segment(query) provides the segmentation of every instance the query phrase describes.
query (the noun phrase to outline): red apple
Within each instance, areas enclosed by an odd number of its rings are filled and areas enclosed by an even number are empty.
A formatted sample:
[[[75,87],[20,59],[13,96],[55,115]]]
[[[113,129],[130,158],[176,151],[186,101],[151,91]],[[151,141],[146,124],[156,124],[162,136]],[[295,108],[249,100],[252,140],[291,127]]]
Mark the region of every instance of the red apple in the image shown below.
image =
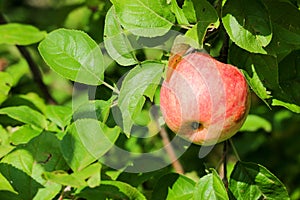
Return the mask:
[[[198,52],[193,52],[181,58],[182,53],[172,56],[169,65],[166,79],[163,83],[160,95],[160,100],[161,110],[166,123],[171,130],[194,143],[202,145],[212,145],[225,140],[231,137],[239,130],[246,118],[250,107],[250,96],[247,83],[242,73],[235,67],[229,64],[225,64],[218,61],[207,54]]]

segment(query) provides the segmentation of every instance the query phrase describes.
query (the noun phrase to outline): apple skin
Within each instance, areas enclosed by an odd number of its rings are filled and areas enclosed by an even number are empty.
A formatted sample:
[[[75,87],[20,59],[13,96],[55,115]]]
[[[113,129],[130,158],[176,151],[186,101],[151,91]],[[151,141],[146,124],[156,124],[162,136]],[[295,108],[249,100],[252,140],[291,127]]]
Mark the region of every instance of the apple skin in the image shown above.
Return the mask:
[[[216,60],[206,53],[194,52],[183,57],[179,56],[174,60],[169,61],[169,66],[167,70],[167,76],[162,85],[160,95],[160,101],[161,111],[165,121],[169,128],[174,132],[196,144],[205,145],[203,146],[213,145],[228,139],[234,135],[240,128],[246,119],[250,106],[250,92],[246,81],[242,73],[235,67],[229,64],[222,63]]]

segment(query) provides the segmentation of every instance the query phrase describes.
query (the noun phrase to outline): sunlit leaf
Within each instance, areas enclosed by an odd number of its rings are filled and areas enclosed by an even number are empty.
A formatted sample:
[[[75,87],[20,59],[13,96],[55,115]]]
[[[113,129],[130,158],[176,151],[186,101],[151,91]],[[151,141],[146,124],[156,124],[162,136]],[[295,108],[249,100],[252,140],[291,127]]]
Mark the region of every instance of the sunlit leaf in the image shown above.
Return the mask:
[[[41,40],[46,36],[46,32],[42,31],[41,31],[37,28],[31,25],[20,24],[14,23],[10,23],[8,24],[0,25],[0,36],[1,34],[0,40],[0,44],[22,45],[27,45],[39,42]]]
[[[116,13],[123,27],[131,32],[136,35],[148,37],[152,37],[159,36],[163,35],[168,32],[173,25],[175,20],[174,16],[170,9],[170,6],[166,4],[166,0],[147,1],[149,0],[122,0],[124,1],[111,0],[115,7]]]
[[[128,137],[129,137],[131,128],[133,124],[134,119],[141,110],[144,104],[145,100],[145,96],[149,97],[152,101],[153,96],[158,85],[160,81],[164,65],[160,63],[150,62],[145,62],[141,66],[137,66],[130,71],[123,80],[118,101],[118,105],[121,111],[122,115],[123,126],[123,130]]]
[[[62,76],[73,81],[93,85],[100,85],[103,79],[103,75],[105,68],[103,58],[103,56],[99,47],[86,33],[76,30],[58,29],[48,34],[46,38],[41,42],[38,49],[44,60],[53,70]]]
[[[244,0],[241,1],[237,0],[230,0],[225,3],[222,10],[222,21],[225,28],[232,41],[236,43],[240,47],[250,52],[254,53],[258,53],[267,54],[267,52],[264,48],[269,44],[272,38],[272,28],[270,19],[268,13],[267,9],[261,0],[254,0],[250,1]]]

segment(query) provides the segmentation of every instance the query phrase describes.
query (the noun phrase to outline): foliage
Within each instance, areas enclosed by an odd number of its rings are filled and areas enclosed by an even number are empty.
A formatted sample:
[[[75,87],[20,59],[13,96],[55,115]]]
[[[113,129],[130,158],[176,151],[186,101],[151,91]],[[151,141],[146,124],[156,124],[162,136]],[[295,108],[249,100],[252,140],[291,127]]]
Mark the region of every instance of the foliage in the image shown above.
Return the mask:
[[[2,0],[0,4],[0,62],[0,198],[16,200],[43,199],[196,199],[300,199],[299,165],[299,137],[300,89],[300,2],[293,0],[254,0],[250,1],[224,0],[156,0],[152,1],[142,0],[92,0],[60,1]],[[158,108],[160,84],[164,77],[170,52],[175,39],[182,37],[191,46],[206,52],[223,61],[230,63],[242,70],[252,91],[252,103],[250,114],[240,132],[230,140],[231,148],[227,153],[228,163],[219,164],[224,160],[220,143],[204,158],[197,158],[203,147],[187,143],[166,129],[185,173],[177,173],[171,164],[169,154],[164,152],[165,143],[161,128],[165,126]],[[221,179],[222,169],[228,169],[228,186],[225,179]]]

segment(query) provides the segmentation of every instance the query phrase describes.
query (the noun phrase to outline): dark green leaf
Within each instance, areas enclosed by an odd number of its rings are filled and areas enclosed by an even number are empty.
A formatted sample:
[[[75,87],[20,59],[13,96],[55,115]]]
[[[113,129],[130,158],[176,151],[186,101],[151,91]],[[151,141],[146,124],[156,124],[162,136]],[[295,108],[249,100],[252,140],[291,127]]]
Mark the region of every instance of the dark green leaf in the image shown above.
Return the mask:
[[[168,32],[173,25],[175,20],[175,18],[165,0],[150,1],[146,0],[122,0],[124,1],[111,0],[115,7],[116,13],[123,27],[128,30],[134,34],[139,36],[152,37],[159,36],[163,35]]]
[[[66,169],[66,164],[59,150],[59,142],[55,135],[51,133],[45,132],[31,140],[28,144],[18,146],[17,148],[2,159],[0,165],[0,170],[4,177],[8,180],[15,191],[17,191],[22,199],[33,199],[34,196],[37,200],[42,197],[45,199],[52,199],[60,191],[61,187],[60,185],[51,183],[44,180],[41,176],[43,172],[48,171],[52,171],[58,168],[62,169]]]
[[[46,36],[46,32],[38,30],[36,27],[29,25],[13,23],[9,23],[9,24],[0,25],[0,36],[1,34],[0,40],[0,44],[22,45],[27,45],[39,42],[41,40]]]
[[[195,188],[194,197],[195,200],[199,199],[205,199],[224,200],[229,200],[225,187],[221,179],[215,170],[213,170],[212,173],[211,173],[200,178],[200,179]]]
[[[172,173],[173,174],[168,174],[161,177],[158,181],[153,191],[152,198],[150,199],[155,200],[167,200],[165,199],[172,200],[189,200],[193,198],[194,191],[195,185],[196,183],[192,180],[183,175]]]
[[[122,113],[123,125],[123,130],[128,137],[130,136],[130,131],[132,127],[134,119],[141,110],[144,104],[145,100],[145,96],[149,97],[152,101],[153,96],[160,81],[163,70],[164,65],[160,63],[150,62],[145,62],[141,66],[137,66],[131,70],[126,76],[122,84],[118,101],[118,105]]]
[[[230,176],[229,187],[236,199],[249,199],[254,200],[263,198],[264,199],[283,199],[281,200],[289,199],[289,197],[285,187],[279,180],[279,179],[264,167],[258,164],[242,162],[238,162],[235,166],[233,171]]]
[[[114,6],[112,6],[110,10],[107,13],[105,21],[104,32],[104,44],[107,51],[112,58],[121,65],[125,66],[137,64],[138,62],[133,48],[130,43],[130,41],[126,32],[125,32],[120,24],[119,20],[116,15]]]
[[[240,47],[250,52],[254,53],[258,53],[267,54],[267,52],[264,48],[269,44],[272,38],[272,28],[270,20],[267,9],[261,0],[254,0],[250,1],[244,0],[230,0],[225,3],[222,10],[222,21],[225,28],[231,40],[237,44]]]
[[[192,0],[194,5],[195,13],[197,20],[197,24],[191,29],[186,32],[186,36],[190,38],[191,38],[199,43],[199,46],[195,46],[195,48],[203,48],[203,43],[206,32],[209,27],[212,27],[217,28],[219,25],[219,20],[218,15],[215,9],[214,8],[208,1],[204,0],[196,1],[198,0]]]
[[[119,135],[120,131],[119,127],[109,128],[104,124],[94,119],[81,119],[76,121],[68,127],[66,134],[61,142],[61,149],[64,156],[70,167],[75,171],[79,171],[98,159],[106,153],[114,144]]]
[[[33,125],[40,128],[45,129],[47,126],[47,121],[45,117],[40,113],[32,109],[27,106],[16,106],[12,107],[7,107],[0,109],[0,114],[4,114],[14,119],[24,123]]]
[[[103,56],[99,47],[86,33],[76,30],[58,29],[48,34],[46,38],[40,43],[39,47],[39,51],[46,63],[56,72],[62,76],[68,79],[78,82],[93,85],[100,85],[103,81],[103,75],[105,68],[103,58]]]

